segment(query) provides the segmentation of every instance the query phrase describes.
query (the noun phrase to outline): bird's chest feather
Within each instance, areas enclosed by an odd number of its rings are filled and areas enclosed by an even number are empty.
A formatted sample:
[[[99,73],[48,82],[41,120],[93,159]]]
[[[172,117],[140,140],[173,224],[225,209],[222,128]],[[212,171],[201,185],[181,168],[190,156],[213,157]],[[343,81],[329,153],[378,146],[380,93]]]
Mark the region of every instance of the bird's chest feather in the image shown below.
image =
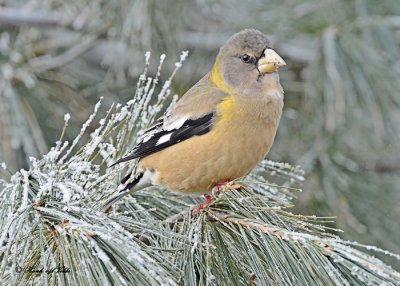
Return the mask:
[[[268,96],[240,97],[231,96],[227,98],[218,106],[217,110],[218,118],[216,122],[216,129],[226,133],[227,136],[241,136],[262,139],[266,135],[270,134],[271,130],[276,130],[278,126],[282,111],[283,105],[283,97],[279,92]]]
[[[261,160],[269,150],[273,142],[279,122],[282,111],[283,101],[281,94],[267,96],[241,98],[229,97],[218,107],[218,119],[214,130],[222,134],[218,134],[224,138],[224,149],[229,153],[233,159],[247,160],[250,164],[254,164]]]

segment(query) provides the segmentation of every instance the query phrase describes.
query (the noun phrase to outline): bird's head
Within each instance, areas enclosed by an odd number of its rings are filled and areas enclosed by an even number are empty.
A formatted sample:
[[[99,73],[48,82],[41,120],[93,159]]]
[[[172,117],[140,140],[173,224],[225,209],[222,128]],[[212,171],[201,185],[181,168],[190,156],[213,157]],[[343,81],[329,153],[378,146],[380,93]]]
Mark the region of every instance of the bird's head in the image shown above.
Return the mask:
[[[277,73],[278,69],[286,64],[284,60],[271,48],[271,44],[267,37],[258,30],[250,29],[245,29],[233,35],[221,48],[217,57],[211,73],[211,79],[222,89],[229,91],[236,91],[240,93],[252,93],[264,90],[268,86],[279,84],[279,77]]]

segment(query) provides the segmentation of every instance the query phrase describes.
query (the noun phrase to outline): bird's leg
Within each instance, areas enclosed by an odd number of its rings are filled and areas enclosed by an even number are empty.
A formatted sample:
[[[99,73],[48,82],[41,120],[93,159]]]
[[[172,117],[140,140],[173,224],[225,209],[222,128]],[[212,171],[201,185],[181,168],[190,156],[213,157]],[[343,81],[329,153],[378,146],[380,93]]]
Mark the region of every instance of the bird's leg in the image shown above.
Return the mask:
[[[207,207],[212,203],[214,198],[213,196],[209,194],[205,194],[204,196],[205,198],[205,202],[201,203],[194,208],[192,213],[195,215],[198,215],[203,208]]]
[[[214,198],[220,194],[221,190],[224,186],[228,186],[229,188],[240,189],[241,187],[240,185],[228,179],[227,179],[216,182],[214,185],[211,192],[212,194],[206,194],[204,195],[205,199],[205,202],[201,203],[194,208],[192,213],[195,215],[199,214],[201,210],[208,206],[213,202]]]

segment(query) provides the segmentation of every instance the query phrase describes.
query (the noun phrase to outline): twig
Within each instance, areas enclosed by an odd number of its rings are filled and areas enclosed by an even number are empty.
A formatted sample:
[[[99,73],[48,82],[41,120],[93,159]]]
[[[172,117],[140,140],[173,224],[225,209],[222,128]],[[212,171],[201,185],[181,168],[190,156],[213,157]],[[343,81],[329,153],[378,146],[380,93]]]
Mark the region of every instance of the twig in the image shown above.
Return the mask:
[[[208,213],[211,219],[217,220],[221,221],[240,225],[244,227],[258,230],[262,232],[271,234],[278,237],[282,237],[281,231],[278,228],[270,226],[264,223],[260,223],[246,219],[239,218],[237,217],[233,217],[221,212],[218,212],[209,210]]]
[[[377,162],[372,168],[368,168],[368,169],[378,173],[394,173],[399,171],[400,169],[400,160],[396,160],[398,161],[386,162]]]

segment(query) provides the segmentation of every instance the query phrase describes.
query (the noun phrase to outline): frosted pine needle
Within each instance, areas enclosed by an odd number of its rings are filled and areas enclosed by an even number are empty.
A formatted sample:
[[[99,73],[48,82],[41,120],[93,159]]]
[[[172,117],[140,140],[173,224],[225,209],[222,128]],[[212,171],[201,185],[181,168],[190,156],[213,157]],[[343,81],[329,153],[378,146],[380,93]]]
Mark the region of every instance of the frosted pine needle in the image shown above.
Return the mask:
[[[67,285],[115,284],[120,285],[194,285],[205,284],[247,285],[249,281],[262,285],[309,285],[318,280],[323,285],[351,285],[368,283],[372,285],[395,285],[400,279],[400,274],[384,263],[358,249],[384,253],[400,261],[400,256],[373,247],[340,240],[326,225],[332,218],[294,215],[287,210],[294,203],[294,193],[300,190],[305,173],[297,166],[265,160],[247,177],[240,181],[241,190],[226,187],[212,205],[197,217],[191,216],[191,207],[198,202],[197,198],[177,195],[156,187],[148,187],[129,196],[107,215],[98,209],[117,188],[122,176],[131,169],[133,164],[121,164],[112,168],[106,167],[129,152],[136,141],[139,130],[150,124],[178,100],[176,95],[169,99],[172,79],[189,53],[183,52],[167,82],[159,83],[159,76],[166,55],[162,55],[155,78],[148,76],[147,71],[151,61],[150,53],[145,54],[145,70],[139,79],[135,93],[129,102],[110,106],[105,117],[101,119],[95,118],[100,106],[100,101],[71,144],[62,137],[43,158],[31,158],[29,169],[15,173],[9,180],[0,180],[0,281],[6,285],[48,284]],[[62,274],[49,271],[56,265],[70,270]],[[36,273],[28,272],[33,267],[49,270]],[[72,115],[66,114],[64,132]],[[89,126],[95,128],[85,141]],[[7,169],[3,162],[0,170]]]

